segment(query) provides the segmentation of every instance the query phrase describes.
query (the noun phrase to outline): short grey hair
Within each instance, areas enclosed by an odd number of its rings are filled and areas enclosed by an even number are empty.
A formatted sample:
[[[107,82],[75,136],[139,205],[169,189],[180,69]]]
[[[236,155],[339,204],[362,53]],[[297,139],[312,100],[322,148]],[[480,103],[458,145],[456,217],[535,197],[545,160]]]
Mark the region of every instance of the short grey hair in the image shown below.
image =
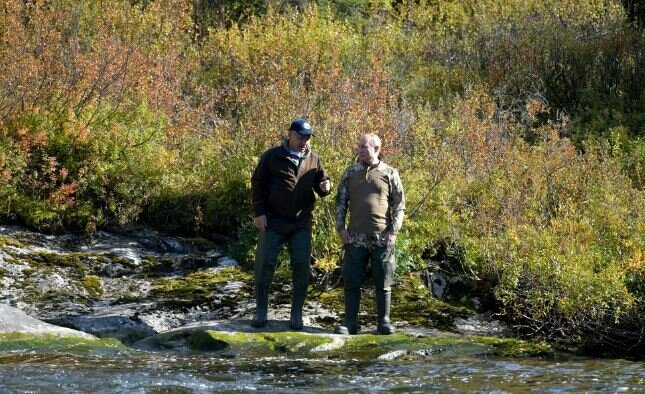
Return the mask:
[[[377,135],[373,133],[366,133],[361,137],[365,137],[369,145],[370,145],[374,147],[381,147],[381,140],[378,135]]]

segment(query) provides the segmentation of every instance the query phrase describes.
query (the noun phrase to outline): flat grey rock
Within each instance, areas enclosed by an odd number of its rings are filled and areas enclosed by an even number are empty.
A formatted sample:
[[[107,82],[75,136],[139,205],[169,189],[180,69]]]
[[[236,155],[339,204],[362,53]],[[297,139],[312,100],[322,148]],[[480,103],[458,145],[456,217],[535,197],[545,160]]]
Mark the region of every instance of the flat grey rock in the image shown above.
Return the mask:
[[[86,333],[50,324],[34,318],[22,311],[5,304],[0,304],[0,333],[14,333],[37,334],[52,334],[61,336],[76,337],[92,339],[96,337]]]

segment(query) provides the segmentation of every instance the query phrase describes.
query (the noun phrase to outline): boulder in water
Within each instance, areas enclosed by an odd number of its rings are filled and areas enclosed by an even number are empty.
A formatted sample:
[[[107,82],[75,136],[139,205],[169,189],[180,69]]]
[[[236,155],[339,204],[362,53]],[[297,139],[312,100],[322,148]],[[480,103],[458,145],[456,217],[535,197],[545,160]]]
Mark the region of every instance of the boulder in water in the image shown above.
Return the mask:
[[[13,333],[36,334],[52,334],[60,336],[85,338],[90,339],[95,337],[89,334],[71,329],[50,324],[37,319],[30,316],[24,312],[18,309],[5,304],[0,304],[0,333]]]

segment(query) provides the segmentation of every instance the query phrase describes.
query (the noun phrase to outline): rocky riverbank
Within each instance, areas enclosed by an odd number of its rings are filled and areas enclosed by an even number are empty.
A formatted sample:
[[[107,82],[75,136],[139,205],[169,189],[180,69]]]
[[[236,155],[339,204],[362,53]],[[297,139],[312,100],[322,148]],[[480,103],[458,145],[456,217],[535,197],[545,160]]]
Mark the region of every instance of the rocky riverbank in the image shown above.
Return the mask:
[[[436,299],[420,278],[402,278],[397,291],[397,301],[392,311],[400,334],[386,338],[374,335],[372,298],[368,293],[360,318],[363,326],[359,337],[345,337],[332,334],[333,325],[341,320],[342,302],[340,289],[312,289],[305,310],[305,328],[301,333],[288,330],[290,286],[277,279],[274,285],[268,326],[261,330],[251,328],[248,323],[254,311],[252,275],[219,251],[216,245],[205,240],[164,236],[151,230],[142,229],[129,234],[96,233],[90,236],[66,235],[45,235],[14,226],[1,226],[0,231],[0,301],[7,312],[0,313],[0,330],[8,347],[7,333],[44,333],[34,328],[37,321],[53,333],[65,327],[92,337],[117,339],[122,344],[146,350],[201,351],[289,351],[295,349],[317,352],[324,348],[326,352],[349,348],[366,350],[365,346],[379,345],[378,357],[389,352],[404,357],[438,343],[477,344],[481,352],[510,354],[521,348],[520,354],[544,354],[550,351],[547,346],[508,339],[508,329],[488,314],[466,308],[453,306]],[[14,319],[22,310],[35,318]]]

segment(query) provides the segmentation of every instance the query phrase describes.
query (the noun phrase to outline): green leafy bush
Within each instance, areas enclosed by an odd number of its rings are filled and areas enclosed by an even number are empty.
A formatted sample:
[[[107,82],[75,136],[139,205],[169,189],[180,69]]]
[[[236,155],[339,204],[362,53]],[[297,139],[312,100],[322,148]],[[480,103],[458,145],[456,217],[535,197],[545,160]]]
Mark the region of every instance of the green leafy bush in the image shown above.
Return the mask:
[[[628,23],[622,5],[616,1],[374,1],[309,2],[312,7],[266,7],[262,2],[190,2],[171,0],[116,2],[2,2],[0,15],[0,217],[48,231],[93,230],[142,222],[169,232],[189,233],[225,240],[245,268],[251,269],[257,233],[252,224],[250,178],[261,152],[279,143],[293,117],[307,116],[317,133],[313,141],[336,187],[344,169],[354,161],[356,143],[363,132],[376,132],[384,142],[385,161],[400,170],[407,198],[407,217],[398,241],[398,276],[425,269],[436,245],[448,243],[458,250],[455,260],[474,277],[497,284],[494,294],[504,316],[527,334],[557,340],[567,345],[645,354],[636,334],[643,328],[644,173],[643,29]],[[334,228],[334,193],[316,204],[314,223],[314,264],[324,286],[334,285],[343,254]]]

